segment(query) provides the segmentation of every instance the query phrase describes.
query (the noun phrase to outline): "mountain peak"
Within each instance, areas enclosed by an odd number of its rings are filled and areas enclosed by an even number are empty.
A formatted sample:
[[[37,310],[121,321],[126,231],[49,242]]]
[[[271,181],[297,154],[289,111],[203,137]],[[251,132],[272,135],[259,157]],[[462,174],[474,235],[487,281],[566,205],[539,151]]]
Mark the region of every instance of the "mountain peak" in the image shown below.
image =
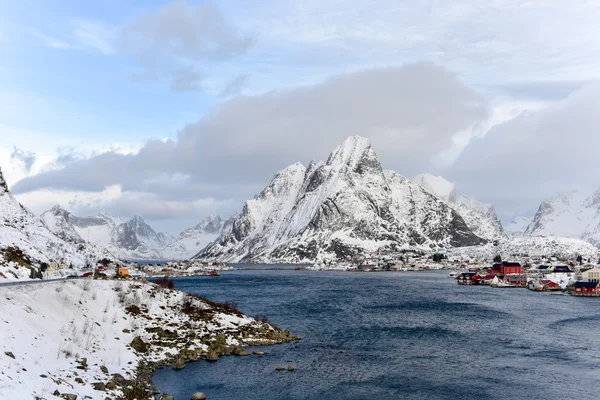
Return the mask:
[[[326,164],[330,166],[341,168],[347,166],[353,171],[365,157],[372,158],[377,158],[371,147],[370,141],[366,138],[359,136],[350,136],[341,143],[330,155]]]
[[[9,192],[8,187],[2,173],[2,172],[0,168],[0,195],[4,194]]]

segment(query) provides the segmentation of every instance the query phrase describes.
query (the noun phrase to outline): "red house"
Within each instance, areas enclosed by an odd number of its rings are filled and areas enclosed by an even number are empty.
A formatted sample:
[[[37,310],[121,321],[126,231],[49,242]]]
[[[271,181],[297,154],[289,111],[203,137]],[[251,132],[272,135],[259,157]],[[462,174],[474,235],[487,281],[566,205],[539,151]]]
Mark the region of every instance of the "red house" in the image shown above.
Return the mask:
[[[491,269],[490,272],[492,274],[497,275],[501,275],[502,273],[501,264],[494,264]]]
[[[512,262],[502,262],[504,263],[500,264],[501,274],[505,275],[510,274],[521,274],[525,271],[524,270],[520,263]]]
[[[586,282],[580,281],[575,283],[574,290],[569,294],[576,296],[600,296],[600,282]]]

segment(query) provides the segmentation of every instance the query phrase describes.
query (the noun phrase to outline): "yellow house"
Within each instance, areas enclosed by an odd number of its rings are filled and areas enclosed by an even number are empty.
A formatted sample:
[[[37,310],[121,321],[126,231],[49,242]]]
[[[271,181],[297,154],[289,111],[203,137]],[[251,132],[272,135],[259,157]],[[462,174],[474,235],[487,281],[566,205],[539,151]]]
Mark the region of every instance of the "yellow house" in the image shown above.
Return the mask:
[[[68,269],[69,267],[67,264],[63,263],[61,265],[60,263],[60,268],[63,269]]]
[[[128,269],[123,267],[119,267],[118,272],[118,276],[120,276],[124,277],[129,276],[129,274]]]

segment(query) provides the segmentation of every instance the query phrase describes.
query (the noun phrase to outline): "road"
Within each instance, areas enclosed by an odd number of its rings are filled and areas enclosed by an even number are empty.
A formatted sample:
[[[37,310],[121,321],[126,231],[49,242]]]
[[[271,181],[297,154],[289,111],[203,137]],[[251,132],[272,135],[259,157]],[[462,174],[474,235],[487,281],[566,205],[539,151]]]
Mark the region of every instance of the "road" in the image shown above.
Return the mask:
[[[34,284],[42,284],[46,283],[60,281],[61,281],[83,279],[82,275],[77,277],[71,278],[61,278],[53,279],[39,280],[19,281],[15,281],[0,283],[0,287],[7,286],[18,286]]]

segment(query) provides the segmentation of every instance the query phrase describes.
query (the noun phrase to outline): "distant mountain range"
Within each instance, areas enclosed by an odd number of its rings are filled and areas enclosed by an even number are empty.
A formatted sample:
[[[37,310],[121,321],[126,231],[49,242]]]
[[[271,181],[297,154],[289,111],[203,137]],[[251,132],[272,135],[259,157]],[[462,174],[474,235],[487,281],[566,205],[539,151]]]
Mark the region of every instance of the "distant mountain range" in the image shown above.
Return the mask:
[[[41,262],[56,261],[81,265],[96,262],[99,258],[141,259],[214,259],[231,262],[297,262],[339,258],[358,253],[410,249],[441,251],[445,249],[464,247],[474,254],[484,251],[496,251],[485,244],[498,244],[504,249],[523,249],[529,245],[543,252],[555,245],[565,254],[591,249],[576,238],[600,246],[600,190],[592,195],[574,191],[560,193],[542,202],[534,218],[518,217],[504,229],[491,204],[484,204],[472,197],[457,193],[456,186],[442,177],[425,174],[419,175],[412,181],[395,172],[383,169],[375,152],[366,138],[354,136],[347,139],[331,153],[326,161],[312,161],[307,167],[297,162],[276,173],[267,187],[253,199],[247,201],[239,214],[228,220],[213,215],[177,236],[155,231],[139,215],[127,220],[101,213],[94,216],[79,217],[56,205],[38,218],[21,205],[10,193],[0,171],[0,268],[3,264],[2,251],[9,246],[16,246],[32,259]],[[525,238],[538,236],[549,237],[543,241]]]
[[[176,238],[170,234],[161,232],[157,233],[139,216],[135,216],[126,221],[119,218],[101,213],[95,216],[77,217],[58,205],[40,215],[42,219],[48,228],[58,236],[76,243],[89,243],[106,249],[120,259],[141,259],[145,260],[172,259],[188,259],[221,234],[223,230],[230,226],[218,216],[209,217],[194,227],[184,231]]]

